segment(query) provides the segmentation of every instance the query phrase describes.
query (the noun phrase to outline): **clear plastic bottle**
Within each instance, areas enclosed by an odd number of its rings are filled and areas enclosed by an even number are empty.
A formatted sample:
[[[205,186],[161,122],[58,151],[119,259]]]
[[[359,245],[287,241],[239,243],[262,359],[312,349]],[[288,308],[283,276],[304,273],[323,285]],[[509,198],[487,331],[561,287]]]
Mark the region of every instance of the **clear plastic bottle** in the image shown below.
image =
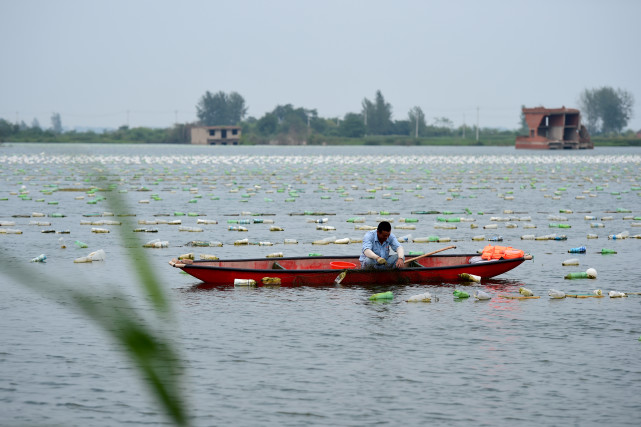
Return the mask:
[[[476,289],[473,293],[474,298],[478,300],[489,300],[492,298],[491,295],[486,292]]]
[[[407,299],[407,302],[431,302],[432,298],[431,294],[429,292],[425,292],[425,293],[414,295]]]
[[[550,289],[548,292],[548,295],[552,298],[557,299],[561,299],[566,297],[566,296],[565,292],[554,289]]]
[[[45,254],[40,254],[40,255],[32,259],[31,262],[45,262],[46,258],[47,258]]]

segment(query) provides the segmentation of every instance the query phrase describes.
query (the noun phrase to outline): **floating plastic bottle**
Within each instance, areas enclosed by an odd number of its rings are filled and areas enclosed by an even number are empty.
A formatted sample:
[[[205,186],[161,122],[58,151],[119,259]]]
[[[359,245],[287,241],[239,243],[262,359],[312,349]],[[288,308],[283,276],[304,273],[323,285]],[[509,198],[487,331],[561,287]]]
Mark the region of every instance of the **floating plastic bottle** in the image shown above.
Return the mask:
[[[480,290],[475,290],[473,293],[474,298],[478,300],[489,300],[492,298],[491,295],[484,291]]]
[[[402,236],[397,239],[400,243],[406,243],[412,240],[412,234],[408,234],[403,236]]]
[[[393,296],[393,292],[389,291],[385,292],[379,293],[373,295],[369,297],[369,300],[374,300],[389,299],[393,299],[394,295]]]
[[[197,219],[197,224],[218,224],[218,222],[219,221],[215,220],[199,219],[201,218]]]
[[[614,240],[621,239],[625,239],[629,237],[629,232],[625,231],[624,232],[616,234],[617,235],[610,235],[609,234],[608,239]]]
[[[87,244],[77,240],[74,243],[76,247],[81,248],[87,248],[88,246]]]
[[[586,247],[584,246],[580,246],[582,247],[577,247],[569,249],[568,252],[569,253],[585,253],[586,251]]]
[[[256,286],[256,281],[252,279],[234,279],[234,286]]]
[[[281,285],[281,278],[277,277],[263,277],[261,280],[262,284],[266,286],[276,286]]]
[[[104,250],[100,249],[99,250],[92,252],[88,255],[92,260],[93,261],[104,261],[106,257],[106,254]]]
[[[104,250],[100,249],[100,250],[92,252],[88,255],[83,257],[81,257],[74,259],[74,263],[90,263],[94,261],[104,261],[105,257],[105,254]]]
[[[598,235],[590,233],[591,234],[587,234],[587,239],[598,239]]]
[[[461,280],[480,283],[481,279],[481,277],[480,276],[468,273],[460,273],[458,276]]]
[[[467,292],[459,290],[454,290],[453,293],[454,297],[457,298],[468,298],[471,296]]]
[[[198,259],[212,261],[219,260],[219,257],[215,256],[216,255],[204,254],[200,254]]]
[[[284,256],[283,252],[274,252],[276,253],[271,253],[265,256],[268,258],[271,258],[284,257]]]
[[[603,254],[617,254],[616,250],[610,249],[603,248],[600,253]]]
[[[62,237],[58,239],[59,244],[61,249],[66,249],[66,243],[64,238]]]
[[[178,258],[180,260],[187,259],[194,260],[194,253],[187,253],[185,254],[179,255]]]
[[[565,266],[572,266],[579,265],[579,259],[575,258],[571,258],[562,262],[562,265]]]
[[[284,239],[284,244],[298,244],[298,241],[295,239]]]
[[[431,302],[432,300],[432,296],[429,292],[425,292],[425,293],[414,295],[407,299],[407,302]]]
[[[534,295],[532,291],[529,289],[524,287],[520,287],[519,289],[519,293],[524,296],[532,296]]]
[[[155,239],[151,241],[144,244],[143,243],[143,247],[148,248],[165,248],[169,247],[169,242],[167,241],[160,241],[160,239]]]
[[[45,254],[40,254],[40,255],[30,260],[32,261],[29,262],[45,262],[46,258],[47,258]]]
[[[550,289],[548,292],[548,294],[551,298],[556,299],[562,299],[566,297],[566,296],[565,292],[554,289]]]
[[[597,289],[593,291],[593,294],[599,296],[603,295],[602,294],[602,290],[601,289]]]
[[[597,277],[597,272],[594,268],[590,268],[583,272],[578,272],[568,273],[564,278],[569,280],[576,279],[586,279],[584,278],[592,279],[596,279]]]
[[[627,297],[627,295],[625,293],[611,290],[608,294],[610,298],[616,298]]]

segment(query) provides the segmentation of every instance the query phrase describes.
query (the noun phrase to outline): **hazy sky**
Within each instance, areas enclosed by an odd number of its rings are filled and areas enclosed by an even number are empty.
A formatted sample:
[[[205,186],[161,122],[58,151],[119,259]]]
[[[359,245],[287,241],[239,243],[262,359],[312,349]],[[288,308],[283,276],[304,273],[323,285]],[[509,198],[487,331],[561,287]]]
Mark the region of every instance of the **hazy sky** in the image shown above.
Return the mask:
[[[540,0],[536,1],[450,0],[438,1],[416,0],[377,1],[323,0],[206,1],[66,0],[0,0],[0,38],[2,45],[0,76],[0,117],[12,121],[21,120],[30,125],[35,117],[43,128],[50,128],[52,112],[59,112],[64,126],[117,127],[121,125],[159,127],[196,120],[196,104],[205,91],[237,91],[245,98],[249,116],[260,117],[281,103],[317,110],[320,117],[342,117],[349,112],[360,112],[363,98],[373,99],[378,89],[393,108],[393,119],[406,119],[410,108],[420,105],[430,122],[436,117],[447,117],[457,125],[476,123],[478,106],[480,126],[518,128],[521,106],[575,107],[583,89],[607,86],[629,90],[637,100],[630,128],[641,130],[641,0]]]

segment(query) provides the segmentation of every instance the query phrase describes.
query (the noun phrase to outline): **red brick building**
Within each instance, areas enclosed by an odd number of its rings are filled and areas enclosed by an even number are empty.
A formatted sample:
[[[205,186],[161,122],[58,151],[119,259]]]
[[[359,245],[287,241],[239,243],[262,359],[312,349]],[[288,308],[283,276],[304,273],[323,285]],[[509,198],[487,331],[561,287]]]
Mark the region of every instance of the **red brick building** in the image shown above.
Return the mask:
[[[555,109],[548,109],[543,107],[527,108],[522,109],[529,131],[529,135],[525,136],[517,136],[515,148],[520,149],[592,149],[594,147],[587,129],[580,123],[580,111],[576,109],[569,109],[564,107]]]

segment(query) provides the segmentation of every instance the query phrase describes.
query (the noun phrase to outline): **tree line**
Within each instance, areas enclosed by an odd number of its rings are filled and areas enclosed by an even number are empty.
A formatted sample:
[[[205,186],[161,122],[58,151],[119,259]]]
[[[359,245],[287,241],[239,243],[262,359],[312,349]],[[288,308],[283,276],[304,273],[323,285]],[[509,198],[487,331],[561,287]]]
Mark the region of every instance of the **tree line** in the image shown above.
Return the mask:
[[[200,125],[208,126],[237,125],[242,126],[242,143],[254,144],[277,143],[283,144],[321,143],[330,138],[339,140],[397,136],[408,138],[473,138],[476,129],[468,125],[456,127],[448,117],[436,117],[428,124],[424,113],[419,106],[412,107],[403,119],[394,119],[392,106],[378,89],[372,100],[366,98],[362,99],[360,112],[348,112],[342,117],[324,118],[319,116],[316,109],[309,109],[288,104],[279,105],[259,118],[246,117],[248,109],[244,98],[237,92],[206,92],[198,101],[196,108],[197,121],[193,123],[179,124],[167,129],[122,126],[116,130],[101,133],[89,132],[63,131],[61,115],[55,112],[51,117],[51,128],[43,129],[35,118],[30,127],[24,122],[12,123],[0,117],[0,141],[109,142],[189,143],[189,127]],[[586,89],[580,94],[578,102],[584,123],[592,135],[620,135],[632,117],[634,102],[632,94],[624,90],[607,87]],[[521,129],[506,131],[489,128],[478,129],[482,138],[511,137],[528,131],[521,116]]]

